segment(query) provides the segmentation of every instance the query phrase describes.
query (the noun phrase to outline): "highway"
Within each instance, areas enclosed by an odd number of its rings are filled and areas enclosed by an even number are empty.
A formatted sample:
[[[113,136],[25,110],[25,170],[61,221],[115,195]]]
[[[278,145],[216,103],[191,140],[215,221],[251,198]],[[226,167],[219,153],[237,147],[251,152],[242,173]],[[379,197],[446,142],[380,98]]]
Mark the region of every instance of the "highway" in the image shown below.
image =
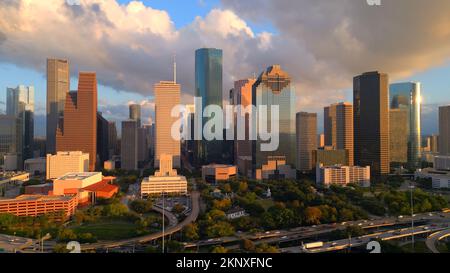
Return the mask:
[[[185,243],[185,248],[196,248],[235,243],[236,245],[226,247],[229,249],[234,249],[239,247],[239,243],[244,239],[252,240],[258,243],[263,243],[274,244],[299,240],[302,239],[312,238],[329,233],[336,230],[343,230],[350,226],[357,226],[367,230],[372,229],[387,227],[398,225],[409,225],[411,222],[411,216],[405,216],[403,217],[391,217],[366,220],[353,221],[340,223],[305,227],[300,227],[287,230],[276,230],[253,234],[254,233],[238,233],[234,236],[208,239],[192,243]],[[416,222],[421,221],[450,222],[450,214],[445,214],[438,212],[434,213],[417,214],[414,218]]]
[[[112,248],[126,245],[130,245],[149,242],[163,237],[162,231],[156,233],[134,238],[117,241],[106,242],[102,242],[91,244],[84,244],[80,247],[83,251],[97,249]],[[190,223],[195,222],[199,214],[199,205],[200,193],[196,191],[191,193],[192,207],[191,213],[185,218],[182,222],[175,225],[167,228],[164,233],[164,236],[170,235],[177,232],[181,230]]]
[[[436,246],[437,242],[444,239],[445,238],[450,237],[450,229],[446,229],[434,233],[429,236],[428,237],[426,241],[426,246],[434,253],[441,253],[437,250]]]
[[[38,240],[27,238],[20,237],[7,235],[0,234],[0,249],[3,249],[3,251],[8,252],[16,252],[36,244],[38,243]]]

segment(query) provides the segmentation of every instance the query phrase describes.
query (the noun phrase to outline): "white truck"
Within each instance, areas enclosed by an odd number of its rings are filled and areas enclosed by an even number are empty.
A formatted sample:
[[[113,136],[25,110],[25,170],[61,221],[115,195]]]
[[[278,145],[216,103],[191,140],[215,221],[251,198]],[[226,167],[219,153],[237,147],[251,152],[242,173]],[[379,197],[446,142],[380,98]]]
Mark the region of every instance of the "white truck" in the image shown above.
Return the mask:
[[[303,244],[302,247],[304,250],[313,249],[323,247],[324,243],[322,242],[315,242],[311,243]]]

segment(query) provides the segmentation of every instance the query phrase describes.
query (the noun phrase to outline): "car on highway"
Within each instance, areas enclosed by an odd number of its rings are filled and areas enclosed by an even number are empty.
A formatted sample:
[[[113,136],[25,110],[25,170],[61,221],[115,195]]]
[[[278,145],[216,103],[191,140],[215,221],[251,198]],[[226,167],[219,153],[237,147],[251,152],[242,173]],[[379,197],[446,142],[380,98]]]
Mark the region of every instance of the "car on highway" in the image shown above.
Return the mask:
[[[401,215],[397,217],[399,218],[397,219],[403,219],[405,217]]]

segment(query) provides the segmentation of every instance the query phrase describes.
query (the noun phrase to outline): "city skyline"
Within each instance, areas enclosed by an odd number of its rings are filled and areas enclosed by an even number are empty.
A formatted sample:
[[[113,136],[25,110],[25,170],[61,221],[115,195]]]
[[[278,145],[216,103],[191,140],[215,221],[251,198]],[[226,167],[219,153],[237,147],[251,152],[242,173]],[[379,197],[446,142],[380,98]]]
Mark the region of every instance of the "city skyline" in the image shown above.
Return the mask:
[[[294,39],[304,44],[306,37],[298,37],[287,28],[282,29],[286,22],[280,22],[275,14],[269,17],[266,24],[257,23],[254,18],[238,8],[240,4],[233,1],[208,1],[202,5],[193,0],[190,5],[176,3],[172,1],[152,1],[136,2],[108,0],[110,7],[99,5],[98,9],[111,21],[111,10],[120,11],[123,18],[131,16],[141,23],[141,17],[136,15],[142,13],[166,23],[165,27],[145,33],[151,42],[158,34],[164,38],[162,43],[169,43],[170,34],[177,36],[171,43],[184,36],[189,30],[203,38],[195,42],[188,41],[178,48],[173,45],[155,54],[148,52],[137,52],[133,47],[126,49],[117,45],[125,60],[121,63],[116,63],[116,57],[111,50],[95,39],[89,40],[81,35],[82,42],[91,42],[104,49],[104,57],[109,58],[110,65],[100,66],[89,61],[84,62],[83,53],[87,53],[83,47],[73,50],[63,50],[55,48],[51,45],[40,49],[40,55],[29,56],[29,59],[6,59],[6,54],[0,61],[0,88],[14,87],[20,84],[33,85],[36,91],[36,136],[43,136],[44,132],[40,129],[44,124],[42,116],[45,110],[45,61],[47,57],[67,58],[71,63],[71,90],[76,89],[77,83],[76,74],[81,70],[94,70],[98,73],[99,83],[99,110],[109,120],[118,122],[127,116],[128,104],[139,103],[143,104],[143,124],[148,123],[150,119],[154,120],[154,98],[151,86],[160,80],[171,79],[172,59],[173,52],[177,54],[179,81],[183,87],[182,103],[190,103],[194,92],[193,53],[195,49],[203,47],[223,47],[224,57],[224,79],[223,90],[229,90],[233,85],[233,79],[249,77],[255,73],[259,74],[268,66],[274,63],[280,63],[292,76],[297,93],[297,111],[319,112],[319,131],[322,131],[322,108],[333,103],[343,101],[351,101],[351,77],[365,71],[380,70],[390,74],[391,82],[420,81],[423,87],[423,134],[437,133],[437,106],[449,103],[441,94],[450,88],[450,83],[446,75],[450,70],[445,52],[439,62],[425,56],[425,64],[412,61],[401,63],[403,56],[398,55],[398,64],[391,68],[386,69],[376,61],[371,62],[371,55],[380,56],[392,52],[382,49],[369,56],[366,52],[360,56],[367,60],[361,68],[348,69],[345,63],[327,72],[327,78],[321,81],[319,75],[327,71],[307,72],[315,65],[330,66],[329,62],[336,62],[337,66],[341,61],[324,52],[311,52],[310,48],[299,47],[313,57],[324,59],[322,64],[296,58],[286,58],[285,54],[294,54],[294,48],[289,48],[283,55],[275,51],[278,38],[292,34]],[[6,28],[4,33],[7,38],[2,44],[6,51],[12,43],[23,49],[20,33],[10,37]],[[354,41],[364,45],[359,32],[354,33],[343,26],[328,29],[347,32]],[[133,72],[132,82],[145,82],[145,88],[120,85],[130,84],[120,78]],[[417,3],[410,5],[413,13],[422,7],[434,11],[439,6],[434,2],[425,7]],[[113,20],[117,28],[128,27],[133,35],[140,29],[138,24],[128,26]],[[417,53],[417,59],[432,48],[424,44]],[[0,12],[9,17],[12,7],[4,6]],[[344,22],[346,17],[338,12],[334,19],[338,22]],[[103,34],[111,31],[105,25],[98,26]],[[135,45],[140,48],[146,41],[133,39]],[[238,48],[229,44],[233,37],[239,41]],[[153,45],[145,43],[149,52],[162,44]],[[385,8],[396,9],[400,5],[387,3]],[[34,15],[34,11],[29,6],[21,11]],[[414,26],[420,30],[427,25],[421,21]],[[75,37],[82,31],[69,26]],[[95,7],[96,0],[85,1],[91,8]],[[355,13],[363,8],[356,5],[350,10]],[[53,10],[49,5],[44,7],[37,4],[36,8]],[[311,19],[303,24],[317,27]],[[306,10],[314,7],[312,3],[304,4]],[[315,98],[311,98],[311,90],[317,90]],[[282,3],[284,8],[297,3]],[[6,102],[4,95],[1,91],[0,101]],[[437,25],[437,18],[427,23]],[[40,26],[44,28],[48,24],[43,20]],[[214,29],[206,28],[208,24],[218,27]],[[59,5],[64,1],[51,0]],[[337,43],[340,37],[336,37],[332,42]],[[187,11],[181,15],[181,9]],[[56,31],[54,35],[63,35]],[[259,7],[255,12],[262,12]],[[439,18],[439,11],[434,17]],[[360,27],[368,27],[366,23]],[[363,9],[364,13],[371,12]]]

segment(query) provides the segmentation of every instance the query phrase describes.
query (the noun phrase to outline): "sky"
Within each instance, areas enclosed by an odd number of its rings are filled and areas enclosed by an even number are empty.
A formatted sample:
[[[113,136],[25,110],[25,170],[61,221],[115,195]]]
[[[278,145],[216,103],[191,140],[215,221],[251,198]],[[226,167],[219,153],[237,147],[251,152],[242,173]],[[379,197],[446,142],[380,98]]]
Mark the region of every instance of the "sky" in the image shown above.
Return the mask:
[[[408,81],[420,81],[422,85],[423,108],[422,125],[424,134],[437,133],[437,106],[450,103],[450,19],[448,15],[450,0],[409,0],[385,1],[378,7],[368,6],[365,0],[244,0],[152,0],[140,1],[118,0],[3,0],[0,9],[0,111],[4,111],[6,88],[21,84],[36,86],[36,135],[45,134],[45,98],[46,86],[45,63],[47,57],[68,58],[70,63],[72,91],[77,89],[77,75],[79,71],[96,71],[99,82],[99,109],[107,119],[119,122],[127,117],[129,103],[140,103],[143,107],[143,120],[148,123],[152,121],[154,107],[152,85],[158,81],[171,79],[173,53],[177,55],[178,79],[182,86],[182,102],[191,104],[194,86],[194,50],[201,47],[216,47],[224,50],[224,91],[231,89],[235,80],[246,78],[259,73],[272,64],[279,64],[291,75],[297,94],[297,110],[316,112],[322,117],[323,107],[334,102],[352,100],[352,77],[367,71],[378,70],[389,74],[391,82]],[[323,127],[320,120],[319,131]]]

